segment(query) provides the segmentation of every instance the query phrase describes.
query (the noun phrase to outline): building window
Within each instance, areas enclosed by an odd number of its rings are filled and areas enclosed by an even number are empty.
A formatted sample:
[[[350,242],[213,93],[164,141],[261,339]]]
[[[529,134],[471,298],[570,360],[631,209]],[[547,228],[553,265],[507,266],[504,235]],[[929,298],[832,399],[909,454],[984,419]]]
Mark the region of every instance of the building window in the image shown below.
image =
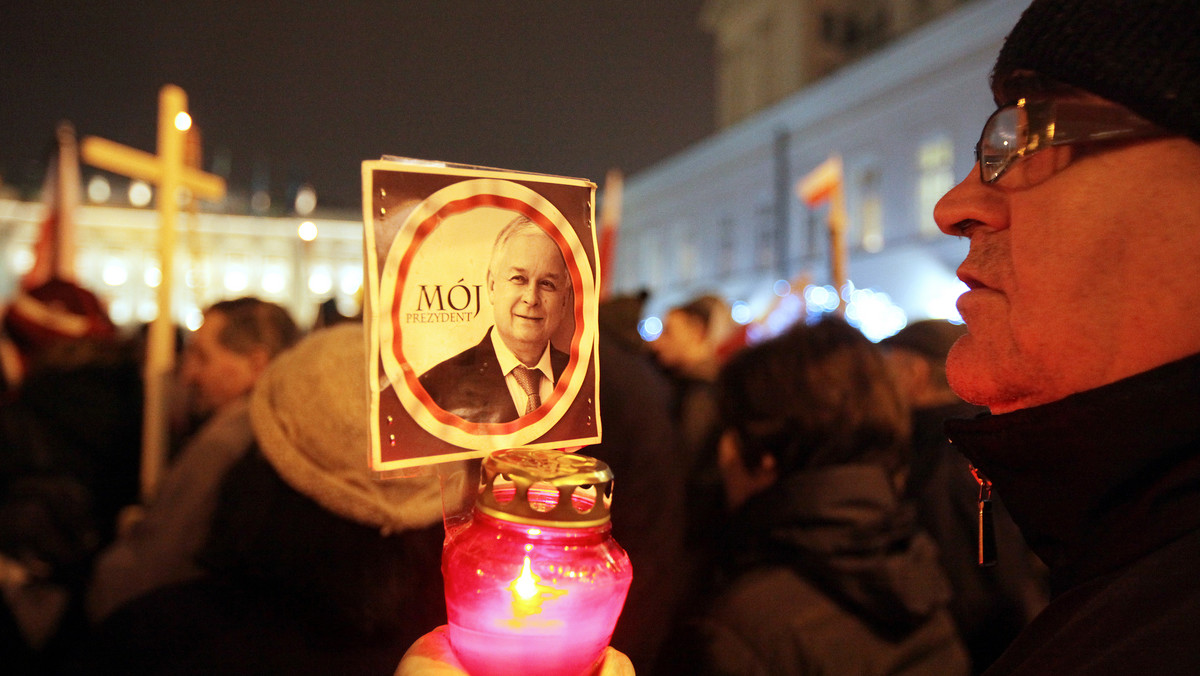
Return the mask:
[[[953,159],[953,144],[949,136],[938,136],[925,141],[918,150],[918,169],[917,204],[918,208],[917,219],[919,233],[923,236],[933,236],[940,233],[933,219],[933,209],[938,200],[954,186]]]
[[[880,196],[880,174],[875,168],[868,168],[859,175],[859,198],[860,211],[858,220],[860,225],[858,232],[857,243],[865,252],[874,253],[881,251],[884,246],[884,233],[882,200]]]

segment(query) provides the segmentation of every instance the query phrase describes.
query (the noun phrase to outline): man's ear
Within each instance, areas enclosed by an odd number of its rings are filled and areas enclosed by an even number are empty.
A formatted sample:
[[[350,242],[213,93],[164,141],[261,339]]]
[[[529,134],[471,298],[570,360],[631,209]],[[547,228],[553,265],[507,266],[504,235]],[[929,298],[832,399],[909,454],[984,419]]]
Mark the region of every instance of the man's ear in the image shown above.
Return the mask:
[[[490,304],[494,305],[494,278],[491,270],[489,267],[486,277],[486,285],[489,301]]]

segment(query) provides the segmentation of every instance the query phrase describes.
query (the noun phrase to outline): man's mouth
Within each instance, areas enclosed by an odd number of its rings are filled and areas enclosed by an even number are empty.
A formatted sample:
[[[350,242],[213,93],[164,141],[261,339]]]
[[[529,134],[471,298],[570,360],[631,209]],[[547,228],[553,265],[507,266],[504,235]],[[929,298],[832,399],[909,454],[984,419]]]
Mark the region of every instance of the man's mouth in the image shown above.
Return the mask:
[[[957,272],[958,278],[971,290],[975,290],[984,288],[988,288],[988,286],[970,273],[960,268]]]

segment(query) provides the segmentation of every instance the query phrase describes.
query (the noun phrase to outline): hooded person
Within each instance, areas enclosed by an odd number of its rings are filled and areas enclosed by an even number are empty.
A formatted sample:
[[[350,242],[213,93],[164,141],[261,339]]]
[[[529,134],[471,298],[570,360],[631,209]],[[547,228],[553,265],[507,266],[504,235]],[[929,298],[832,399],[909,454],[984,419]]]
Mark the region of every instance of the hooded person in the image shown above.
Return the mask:
[[[368,467],[369,421],[364,333],[360,325],[346,324],[320,330],[276,358],[256,385],[250,404],[255,443],[225,479],[209,539],[199,558],[207,573],[201,579],[159,590],[127,604],[103,623],[97,632],[86,664],[105,673],[256,673],[325,674],[390,673],[414,639],[445,621],[440,565],[443,534],[439,478],[433,474],[380,481]]]
[[[673,665],[675,673],[716,674],[936,674],[943,676],[968,673],[968,660],[948,610],[950,588],[939,565],[935,543],[917,527],[913,506],[902,501],[909,437],[908,410],[890,378],[883,356],[863,335],[840,319],[827,319],[813,326],[799,324],[780,336],[739,351],[722,369],[717,383],[722,430],[719,457],[730,513],[721,530],[722,548],[711,606],[694,625],[692,647]]]

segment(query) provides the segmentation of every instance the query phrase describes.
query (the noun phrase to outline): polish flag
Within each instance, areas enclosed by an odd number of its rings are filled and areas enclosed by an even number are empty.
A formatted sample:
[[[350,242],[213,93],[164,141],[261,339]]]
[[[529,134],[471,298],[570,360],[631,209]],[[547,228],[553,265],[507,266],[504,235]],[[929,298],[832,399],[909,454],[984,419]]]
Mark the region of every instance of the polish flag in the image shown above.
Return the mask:
[[[832,155],[813,170],[799,180],[796,185],[797,196],[811,209],[829,200],[835,192],[841,189],[842,183],[842,162],[839,155]]]
[[[56,151],[51,154],[42,193],[47,210],[34,250],[35,259],[32,268],[22,277],[21,284],[22,289],[32,289],[54,278],[74,282],[75,238],[75,212],[80,200],[80,175],[78,149],[74,127],[68,122],[61,122],[57,128],[55,141]]]
[[[623,176],[619,170],[612,169],[606,175],[600,221],[598,264],[600,284],[599,300],[606,300],[611,291],[612,266],[614,262],[622,207]]]

